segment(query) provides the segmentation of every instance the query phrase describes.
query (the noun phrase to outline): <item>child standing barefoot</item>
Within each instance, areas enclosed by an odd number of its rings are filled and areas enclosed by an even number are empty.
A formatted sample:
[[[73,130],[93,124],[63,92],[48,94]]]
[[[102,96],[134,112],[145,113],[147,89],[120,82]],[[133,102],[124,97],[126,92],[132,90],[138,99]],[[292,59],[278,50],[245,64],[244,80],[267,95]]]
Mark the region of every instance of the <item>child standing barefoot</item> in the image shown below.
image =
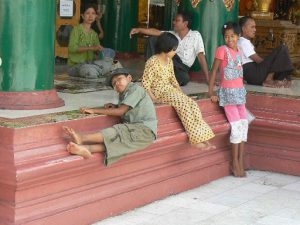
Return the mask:
[[[224,25],[222,32],[226,45],[221,46],[217,49],[212,71],[212,74],[209,87],[209,94],[213,102],[219,101],[219,105],[224,107],[225,113],[228,120],[230,122],[231,128],[230,142],[232,143],[232,166],[231,168],[234,176],[242,177],[246,176],[244,169],[243,159],[244,147],[244,143],[247,139],[248,127],[247,114],[245,106],[246,100],[246,90],[243,83],[243,72],[241,60],[241,54],[237,46],[240,33],[240,27],[235,23],[229,22]],[[216,79],[216,75],[218,68],[221,76],[220,89],[219,87],[218,97],[213,94],[214,83]]]
[[[175,77],[172,59],[176,53],[176,49],[178,45],[178,39],[172,34],[168,32],[164,32],[157,38],[156,49],[157,54],[148,59],[144,70],[142,83],[144,87],[148,92],[153,101],[156,102],[168,104],[174,107],[189,137],[189,140],[192,145],[203,150],[208,150],[213,149],[216,147],[210,144],[209,140],[215,136],[213,132],[206,122],[203,120],[201,112],[196,102],[183,93]]]
[[[132,78],[126,69],[120,68],[113,71],[107,79],[107,85],[112,86],[119,94],[119,104],[115,105],[110,103],[105,105],[105,108],[97,109],[82,108],[80,112],[91,114],[101,114],[121,117],[124,123],[115,125],[98,132],[91,134],[82,135],[76,132],[71,128],[67,127],[63,127],[64,132],[71,138],[71,142],[67,145],[67,151],[72,154],[79,155],[85,158],[90,158],[92,153],[101,152],[105,152],[105,164],[108,165],[117,161],[122,157],[130,153],[147,147],[156,139],[157,129],[157,121],[155,108],[150,97],[144,89],[138,85],[131,82]]]

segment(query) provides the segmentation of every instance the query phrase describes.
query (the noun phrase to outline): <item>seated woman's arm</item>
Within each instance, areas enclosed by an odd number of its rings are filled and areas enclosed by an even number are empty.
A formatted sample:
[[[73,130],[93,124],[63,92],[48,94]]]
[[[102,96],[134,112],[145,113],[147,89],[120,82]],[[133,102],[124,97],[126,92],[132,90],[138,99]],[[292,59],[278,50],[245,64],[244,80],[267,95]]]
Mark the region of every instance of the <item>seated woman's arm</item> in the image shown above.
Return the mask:
[[[217,74],[217,72],[221,63],[221,60],[216,58],[215,58],[212,69],[211,76],[209,82],[209,88],[208,93],[210,97],[213,102],[217,102],[218,101],[218,97],[219,96],[215,95],[214,90],[215,83]]]
[[[181,93],[182,91],[182,90],[176,78],[174,72],[173,75],[170,80],[170,84],[171,83],[173,87],[177,88]],[[173,64],[172,67],[173,69]]]
[[[154,77],[153,71],[154,71],[153,67],[155,66],[149,59],[146,63],[142,79],[142,85],[143,87],[148,93],[154,103],[158,103],[159,102],[156,97],[152,92],[151,89]]]
[[[96,24],[99,30],[99,32],[98,36],[100,40],[104,38],[104,31],[101,24],[102,13],[98,11],[97,10]]]
[[[103,49],[104,48],[100,45],[96,45],[94,46],[80,47],[77,48],[77,52],[81,52],[92,51],[96,52],[98,51],[102,51]]]
[[[257,53],[252,55],[249,57],[251,59],[258,64],[262,62],[263,61],[263,57],[262,59]]]
[[[80,34],[77,27],[74,27],[71,33],[70,38],[68,49],[70,53],[74,53],[90,51],[102,51],[103,49],[104,48],[100,45],[99,40],[100,39],[94,40],[98,42],[93,43],[92,46],[80,46],[79,42]]]

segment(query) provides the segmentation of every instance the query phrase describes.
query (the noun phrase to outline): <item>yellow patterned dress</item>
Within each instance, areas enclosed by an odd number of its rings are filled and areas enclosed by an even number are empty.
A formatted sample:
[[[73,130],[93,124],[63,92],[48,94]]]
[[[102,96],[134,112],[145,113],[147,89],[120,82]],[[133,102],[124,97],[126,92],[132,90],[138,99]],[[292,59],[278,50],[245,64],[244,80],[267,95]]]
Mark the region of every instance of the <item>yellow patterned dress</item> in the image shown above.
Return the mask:
[[[215,136],[213,132],[206,122],[203,120],[201,112],[196,102],[183,93],[175,77],[172,60],[171,59],[167,65],[163,65],[159,59],[155,54],[147,61],[144,72],[142,82],[143,86],[147,91],[151,91],[158,100],[163,103],[168,104],[174,107],[189,137],[190,144],[197,144],[209,140]]]

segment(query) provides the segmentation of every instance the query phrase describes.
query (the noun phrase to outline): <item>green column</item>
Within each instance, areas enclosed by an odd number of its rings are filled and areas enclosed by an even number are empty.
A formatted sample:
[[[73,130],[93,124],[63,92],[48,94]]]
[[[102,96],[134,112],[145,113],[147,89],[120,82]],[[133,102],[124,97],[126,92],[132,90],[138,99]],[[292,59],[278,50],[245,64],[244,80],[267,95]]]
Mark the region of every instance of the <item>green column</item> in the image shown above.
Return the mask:
[[[233,5],[230,10],[226,8],[223,0],[203,0],[194,8],[192,5],[190,0],[182,0],[182,1],[179,7],[180,10],[185,10],[191,12],[193,16],[193,20],[192,29],[200,32],[203,38],[204,43],[206,52],[206,56],[208,63],[209,68],[211,68],[214,58],[216,48],[224,43],[222,34],[221,29],[225,22],[232,21],[237,22],[238,18],[238,13],[239,1],[235,0]]]
[[[103,24],[105,35],[103,42],[103,46],[112,48],[120,52],[136,52],[137,48],[137,38],[130,39],[129,36],[130,31],[132,28],[137,26],[138,22],[138,0],[102,0],[102,4],[103,4],[105,8],[105,12],[103,16]]]
[[[59,107],[64,105],[63,100],[59,98],[54,87],[54,74],[55,60],[54,52],[55,31],[56,1],[52,0],[0,0],[0,57],[2,61],[0,68],[0,109],[42,109]]]
[[[176,1],[174,0],[165,0],[165,4],[164,19],[164,30],[172,30],[173,28],[173,21],[175,17],[177,12],[177,8]]]
[[[55,58],[54,54],[55,28],[55,10],[56,5],[55,0],[0,0],[0,56],[2,59],[2,64],[0,68],[0,91],[5,92],[23,92],[40,91],[53,89]]]

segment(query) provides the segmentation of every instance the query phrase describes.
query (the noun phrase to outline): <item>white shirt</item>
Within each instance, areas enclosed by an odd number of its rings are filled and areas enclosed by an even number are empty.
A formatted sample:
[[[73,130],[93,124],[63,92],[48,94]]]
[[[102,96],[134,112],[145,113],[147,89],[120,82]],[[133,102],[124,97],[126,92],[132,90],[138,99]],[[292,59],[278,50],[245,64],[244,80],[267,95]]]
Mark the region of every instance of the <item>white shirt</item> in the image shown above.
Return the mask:
[[[242,63],[243,65],[250,62],[252,62],[254,61],[250,58],[248,58],[252,55],[256,54],[255,49],[254,51],[254,46],[249,39],[243,38],[245,37],[240,37],[237,44],[238,44],[238,48],[239,48],[242,54]]]
[[[182,39],[180,38],[178,34],[173,31],[168,31],[171,33],[176,36],[179,42],[178,48],[177,48],[176,52],[184,64],[190,67],[192,66],[198,54],[202,52],[205,54],[205,51],[203,41],[201,34],[197,31],[195,31],[189,30],[189,31],[186,36]]]

